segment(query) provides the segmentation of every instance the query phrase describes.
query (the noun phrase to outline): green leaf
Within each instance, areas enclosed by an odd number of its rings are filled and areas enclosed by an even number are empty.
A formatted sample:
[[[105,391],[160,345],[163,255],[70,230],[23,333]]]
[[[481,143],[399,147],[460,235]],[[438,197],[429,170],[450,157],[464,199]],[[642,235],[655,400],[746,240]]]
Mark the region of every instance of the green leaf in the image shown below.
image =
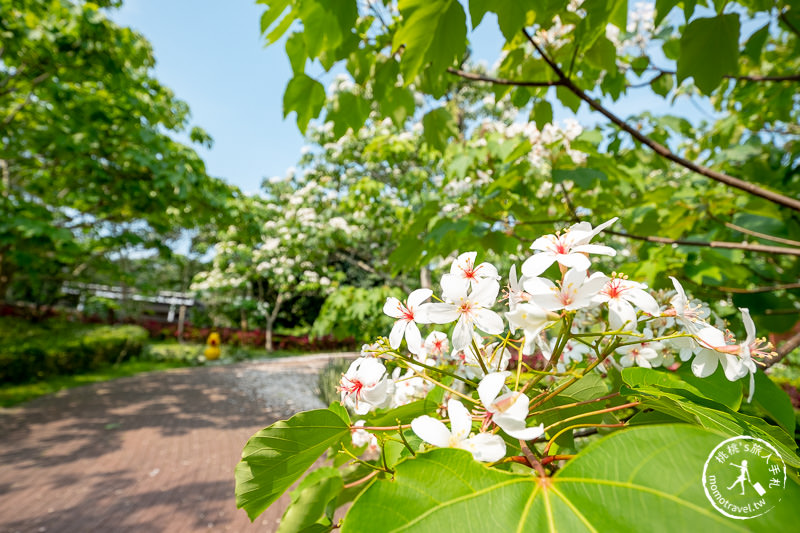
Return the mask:
[[[305,41],[304,41],[302,33],[296,32],[290,35],[285,44],[286,53],[290,61],[291,67],[294,74],[304,73],[307,56]]]
[[[369,114],[370,108],[369,102],[363,96],[348,92],[339,92],[326,118],[332,121],[334,125],[333,133],[336,139],[340,138],[349,130],[358,131],[363,125]]]
[[[579,168],[575,169],[554,169],[552,173],[553,181],[559,183],[568,180],[574,181],[575,185],[583,189],[590,189],[600,182],[606,182],[608,179],[604,173],[596,169],[584,168]]]
[[[556,89],[556,95],[558,99],[564,106],[568,108],[574,113],[576,113],[580,107],[582,100],[570,90],[563,86],[559,85]]]
[[[596,41],[584,54],[585,59],[594,66],[600,69],[608,72],[612,72],[616,70],[616,61],[617,51],[613,44],[604,36],[600,36]]]
[[[290,80],[284,93],[283,104],[283,114],[284,118],[292,111],[296,111],[296,120],[298,127],[302,133],[304,133],[310,120],[318,116],[325,102],[325,90],[322,84],[304,74],[297,74]]]
[[[698,378],[692,373],[689,365],[683,365],[678,372],[673,372],[663,369],[652,369],[637,367],[624,368],[622,372],[622,378],[625,384],[634,389],[645,392],[656,389],[675,393],[712,407],[716,405],[729,407],[735,411],[740,407],[743,395],[741,382],[730,382],[725,376],[722,368],[718,368],[716,372],[706,378]]]
[[[707,499],[700,479],[708,454],[724,439],[717,433],[684,424],[643,426],[614,433],[590,445],[544,484],[534,475],[502,472],[477,463],[468,452],[455,449],[437,449],[398,463],[394,480],[377,480],[358,497],[343,520],[342,533],[368,531],[376,533],[394,531],[520,532],[525,531],[643,531],[654,532],[701,531],[705,533],[756,530],[783,530],[792,523],[793,505],[784,505],[744,524],[730,519],[717,512]],[[788,480],[784,501],[796,501],[800,494],[796,479]]]
[[[535,9],[536,2],[529,0],[469,0],[469,7],[470,15],[473,29],[479,25],[486,13],[490,11],[496,13],[500,30],[507,41],[511,41],[515,37],[526,22],[528,11]]]
[[[784,461],[795,467],[800,467],[800,459],[796,452],[797,445],[792,438],[781,428],[768,424],[762,419],[738,413],[726,408],[716,409],[697,404],[688,400],[684,396],[652,388],[645,390],[641,389],[633,390],[623,387],[621,392],[625,395],[639,395],[643,396],[642,407],[649,408],[659,411],[691,424],[697,425],[728,436],[750,435],[767,441],[779,450]]]
[[[752,400],[753,404],[761,408],[769,417],[786,430],[789,435],[794,435],[796,422],[794,410],[791,400],[785,391],[779,387],[762,371],[759,369],[755,375],[755,392]]]
[[[286,9],[289,5],[291,0],[266,0],[260,3],[268,5],[266,10],[262,15],[260,22],[260,27],[261,33],[269,33],[266,37],[267,44],[271,44],[278,40],[289,27],[294,18],[291,14],[287,14],[277,25],[273,26],[280,16],[285,13]]]
[[[764,46],[769,35],[769,22],[751,35],[745,44],[743,52],[747,56],[755,63],[759,63]]]
[[[678,4],[680,0],[656,0],[655,5],[656,10],[656,14],[654,22],[656,27],[660,25],[663,20],[674,7]]]
[[[553,122],[553,111],[552,106],[547,100],[538,100],[534,105],[532,112],[532,117],[536,124],[537,128],[542,129],[547,124]]]
[[[674,80],[673,75],[669,74],[664,74],[658,76],[651,84],[651,88],[655,94],[664,97],[672,90],[674,84]]]
[[[740,22],[738,13],[730,13],[709,18],[697,18],[688,24],[680,40],[680,55],[677,60],[677,78],[679,83],[689,77],[693,77],[696,85],[704,94],[709,94],[720,85],[724,75],[736,74],[738,66]]]
[[[317,58],[324,52],[332,52],[342,43],[346,35],[352,30],[358,15],[356,0],[304,0],[298,3],[299,18],[303,21],[303,35],[307,44],[308,57]]]
[[[638,77],[640,76],[650,64],[648,56],[639,56],[634,59],[631,63],[631,67]]]
[[[242,453],[242,459],[236,467],[236,508],[244,508],[252,521],[257,517],[297,480],[328,448],[350,432],[349,426],[335,413],[326,409],[298,413],[287,421],[280,421],[258,432],[249,439]]]
[[[422,120],[423,128],[423,136],[426,142],[432,147],[443,152],[446,149],[448,141],[451,137],[458,135],[458,130],[451,114],[445,107],[439,107],[425,114]]]
[[[466,50],[466,17],[463,9],[457,0],[401,0],[398,5],[403,18],[394,36],[392,46],[393,50],[398,50],[401,45],[405,46],[400,65],[406,85],[412,83],[422,69],[429,65],[434,73],[439,74],[462,57]]]
[[[318,531],[327,531],[332,523],[332,519],[338,497],[343,488],[343,480],[339,470],[331,467],[323,467],[313,471],[300,482],[298,486],[291,494],[291,502],[284,513],[276,533],[292,533]]]

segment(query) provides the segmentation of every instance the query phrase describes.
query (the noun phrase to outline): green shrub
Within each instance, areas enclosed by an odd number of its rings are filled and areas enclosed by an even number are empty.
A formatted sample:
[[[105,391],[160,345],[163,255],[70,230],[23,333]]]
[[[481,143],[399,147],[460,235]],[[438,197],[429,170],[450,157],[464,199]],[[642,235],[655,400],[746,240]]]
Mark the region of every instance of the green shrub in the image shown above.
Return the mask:
[[[401,289],[384,286],[371,288],[364,288],[348,286],[342,286],[327,297],[317,318],[312,326],[311,333],[316,337],[332,335],[338,340],[351,338],[359,342],[370,342],[379,336],[388,334],[395,320],[383,314],[382,310],[387,297],[393,296],[401,299],[406,297]]]
[[[113,326],[91,325],[55,320],[34,324],[15,318],[1,318],[0,323],[0,382],[20,383],[55,375],[72,374],[99,368],[110,363],[117,363],[140,355],[148,338],[147,331],[138,326],[129,325]]]

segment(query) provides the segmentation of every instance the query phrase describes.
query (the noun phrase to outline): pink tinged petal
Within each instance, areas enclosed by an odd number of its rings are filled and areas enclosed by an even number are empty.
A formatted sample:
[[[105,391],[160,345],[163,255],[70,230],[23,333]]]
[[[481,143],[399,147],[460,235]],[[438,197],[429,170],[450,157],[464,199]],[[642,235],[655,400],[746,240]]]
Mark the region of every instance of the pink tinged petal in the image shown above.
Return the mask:
[[[702,347],[709,348],[721,347],[726,345],[724,332],[712,326],[706,326],[697,332],[696,336],[700,339]]]
[[[701,349],[692,362],[692,370],[695,375],[700,378],[704,378],[713,374],[717,367],[719,360],[719,353],[706,349]]]
[[[512,374],[507,371],[501,372],[489,373],[481,380],[478,386],[478,395],[485,408],[491,412],[490,407],[504,386],[506,378]]]
[[[558,254],[555,259],[562,265],[568,268],[585,271],[591,266],[591,261],[584,255],[580,253],[571,253],[567,254]]]
[[[447,302],[458,302],[466,297],[469,286],[469,280],[450,274],[444,274],[441,279],[442,293],[443,299]]]
[[[408,348],[410,352],[414,354],[418,354],[421,350],[422,346],[422,341],[421,334],[417,326],[414,322],[409,322],[405,330],[405,336],[407,343]]]
[[[453,346],[455,350],[462,350],[470,344],[472,338],[473,330],[472,322],[469,318],[468,320],[463,314],[458,320],[454,329],[453,336]]]
[[[401,342],[409,322],[406,320],[401,319],[396,321],[390,333],[389,338],[390,346],[395,350],[399,348]]]
[[[432,290],[426,288],[423,288],[412,291],[409,295],[407,301],[408,307],[412,309],[416,308],[426,300],[433,294]]]
[[[424,441],[435,446],[444,448],[449,447],[451,434],[443,422],[427,415],[422,416],[414,419],[411,423],[411,427],[415,434]]]
[[[528,258],[522,265],[521,269],[523,276],[532,278],[536,277],[543,273],[556,259],[556,255],[551,252],[541,252]]]
[[[576,246],[571,250],[574,252],[603,255],[611,256],[615,256],[617,252],[615,249],[608,246],[603,245],[591,244],[584,244]]]
[[[476,286],[476,287],[469,296],[469,299],[478,303],[482,307],[491,307],[495,302],[500,289],[500,286],[498,282],[494,280],[487,280]]]
[[[609,312],[609,325],[612,330],[635,329],[637,323],[635,311],[631,304],[623,300],[615,299],[608,302]]]
[[[468,410],[460,401],[451,398],[448,402],[448,415],[450,420],[452,436],[459,440],[464,440],[469,436],[472,426],[472,419]]]
[[[457,307],[451,304],[443,303],[432,303],[427,305],[425,314],[427,319],[434,324],[445,324],[450,323],[458,319],[460,315]]]
[[[502,410],[502,415],[505,417],[516,419],[524,422],[528,414],[528,409],[529,399],[524,393],[514,392],[506,393],[495,399],[494,406],[510,404],[506,408]]]
[[[658,316],[660,313],[659,306],[655,299],[650,294],[643,290],[638,288],[630,288],[622,292],[622,298],[623,298],[631,302],[643,311],[652,316]]]
[[[502,438],[498,435],[487,433],[480,433],[462,442],[460,447],[472,453],[475,460],[485,462],[494,462],[498,461],[504,457],[506,453],[506,445]]]
[[[497,335],[502,333],[504,329],[504,323],[500,315],[491,310],[479,308],[474,311],[474,322],[478,329],[479,329],[490,335]]]
[[[388,297],[384,305],[383,310],[384,313],[389,316],[396,319],[402,318],[404,314],[402,310],[404,307],[398,299],[394,297]]]

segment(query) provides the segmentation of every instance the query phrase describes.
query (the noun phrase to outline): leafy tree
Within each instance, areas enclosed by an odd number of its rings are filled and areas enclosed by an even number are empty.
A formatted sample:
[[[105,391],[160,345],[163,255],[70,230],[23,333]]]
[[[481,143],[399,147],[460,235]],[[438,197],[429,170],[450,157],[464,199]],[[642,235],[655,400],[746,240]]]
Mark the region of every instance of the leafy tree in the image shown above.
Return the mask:
[[[263,0],[266,9],[260,22],[268,44],[289,32],[285,47],[294,72],[284,95],[284,114],[295,112],[300,130],[322,114],[336,136],[389,117],[399,126],[421,116],[425,143],[444,157],[442,188],[481,171],[487,176],[472,194],[477,208],[447,212],[441,206],[415,205],[405,227],[413,230],[399,243],[397,269],[407,270],[429,263],[446,241],[453,248],[470,249],[476,237],[495,253],[522,252],[543,228],[553,224],[559,229],[580,220],[598,222],[619,214],[616,245],[630,260],[619,268],[659,288],[668,286],[667,274],[677,276],[723,315],[730,315],[738,304],[750,307],[757,324],[771,331],[786,331],[797,321],[800,242],[797,84],[800,80],[800,13],[791,2],[656,2],[627,13],[627,2],[549,2],[419,1],[342,2]],[[450,103],[454,88],[466,81],[517,109],[516,120],[530,123],[526,138],[486,139],[486,146],[474,146],[474,124],[459,128],[460,114]],[[529,149],[552,120],[555,100],[576,113],[582,106],[608,121],[571,144],[586,155],[583,161],[564,156],[536,168]],[[613,111],[648,89],[668,106],[674,98],[690,98],[714,109],[715,116],[692,122],[678,116],[648,112],[626,118]],[[497,25],[504,47],[492,70],[478,68],[469,61],[472,30],[481,25]],[[351,89],[329,93],[312,77],[320,68],[346,71]]]
[[[114,255],[133,250],[168,251],[168,244],[181,236],[181,230],[222,220],[224,199],[232,194],[228,185],[207,175],[203,162],[193,149],[174,140],[172,134],[188,134],[192,141],[210,145],[211,139],[201,128],[188,128],[189,107],[151,75],[155,60],[150,45],[140,34],[112,23],[103,12],[118,2],[76,3],[65,0],[1,0],[0,11],[0,173],[0,296],[15,282],[17,293],[35,299],[46,299],[44,292],[55,295],[63,280],[80,279],[81,274],[114,268]]]

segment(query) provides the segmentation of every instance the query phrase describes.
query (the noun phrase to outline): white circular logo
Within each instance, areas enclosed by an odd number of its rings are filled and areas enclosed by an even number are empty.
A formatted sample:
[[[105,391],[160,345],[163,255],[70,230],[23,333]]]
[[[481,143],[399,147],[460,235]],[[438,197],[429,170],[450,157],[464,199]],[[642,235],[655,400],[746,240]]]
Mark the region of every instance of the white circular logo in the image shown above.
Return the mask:
[[[725,516],[736,519],[750,519],[764,514],[772,509],[780,502],[784,492],[786,481],[786,467],[780,455],[774,447],[764,440],[749,436],[741,436],[725,440],[712,450],[704,466],[702,480],[706,496],[714,507]]]

